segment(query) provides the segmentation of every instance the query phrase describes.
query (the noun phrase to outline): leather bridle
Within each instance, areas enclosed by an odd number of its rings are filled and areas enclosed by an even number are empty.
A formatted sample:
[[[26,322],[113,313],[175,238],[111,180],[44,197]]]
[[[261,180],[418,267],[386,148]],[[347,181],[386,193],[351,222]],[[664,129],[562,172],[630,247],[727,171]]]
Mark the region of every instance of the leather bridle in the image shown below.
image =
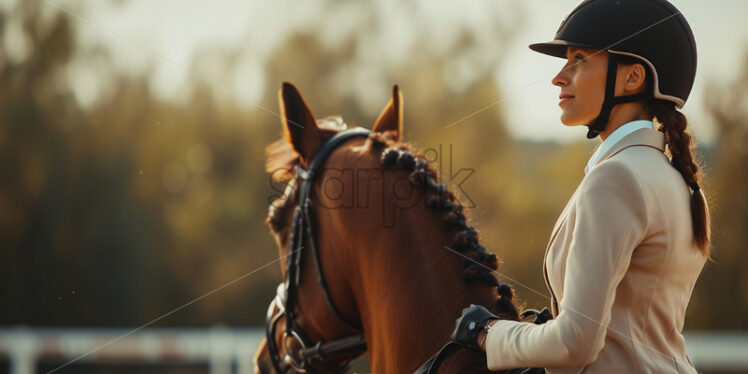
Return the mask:
[[[294,211],[285,279],[277,288],[276,296],[270,304],[267,312],[265,325],[267,346],[274,370],[278,373],[282,373],[281,364],[285,363],[288,369],[304,373],[346,372],[350,365],[350,361],[367,350],[365,338],[361,327],[345,318],[333,302],[325,280],[316,241],[314,235],[310,213],[311,191],[316,174],[326,159],[340,144],[354,137],[367,137],[371,131],[361,128],[355,128],[339,132],[327,141],[313,159],[308,169],[295,166],[295,177],[300,179],[300,192],[297,206]],[[312,343],[298,323],[296,305],[298,301],[298,290],[301,279],[302,257],[305,235],[308,239],[308,250],[311,250],[317,275],[317,280],[329,308],[340,322],[354,334],[348,337],[328,342],[320,341]],[[286,351],[282,359],[275,337],[278,322],[285,315],[285,331],[281,341]],[[352,358],[340,367],[329,367],[328,354],[348,354]],[[291,344],[297,345],[301,349],[293,350]]]

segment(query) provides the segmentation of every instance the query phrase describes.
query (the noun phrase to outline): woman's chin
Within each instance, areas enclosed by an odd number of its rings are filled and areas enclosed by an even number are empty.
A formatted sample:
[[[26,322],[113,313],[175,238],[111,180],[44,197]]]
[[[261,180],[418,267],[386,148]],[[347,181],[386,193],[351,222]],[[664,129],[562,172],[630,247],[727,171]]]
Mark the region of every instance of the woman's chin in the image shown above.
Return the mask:
[[[561,118],[561,123],[567,127],[579,126],[578,125],[580,124],[579,121],[575,121],[562,115]]]
[[[563,125],[570,127],[585,125],[590,122],[574,116],[569,115],[562,113],[560,119]]]

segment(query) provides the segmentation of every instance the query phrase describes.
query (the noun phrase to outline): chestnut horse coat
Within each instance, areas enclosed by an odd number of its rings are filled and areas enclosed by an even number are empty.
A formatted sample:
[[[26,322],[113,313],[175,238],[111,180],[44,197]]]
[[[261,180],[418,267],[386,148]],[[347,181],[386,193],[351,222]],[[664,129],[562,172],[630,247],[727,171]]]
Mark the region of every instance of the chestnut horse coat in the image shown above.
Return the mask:
[[[640,129],[626,136],[603,155],[584,178],[557,221],[547,248],[544,264],[546,283],[552,296],[554,320],[542,325],[501,320],[490,329],[486,343],[488,367],[495,370],[528,366],[543,367],[550,373],[696,373],[687,355],[682,330],[686,310],[694,285],[707,259],[693,241],[690,208],[690,190],[679,172],[672,167],[664,154],[664,135],[652,129]]]

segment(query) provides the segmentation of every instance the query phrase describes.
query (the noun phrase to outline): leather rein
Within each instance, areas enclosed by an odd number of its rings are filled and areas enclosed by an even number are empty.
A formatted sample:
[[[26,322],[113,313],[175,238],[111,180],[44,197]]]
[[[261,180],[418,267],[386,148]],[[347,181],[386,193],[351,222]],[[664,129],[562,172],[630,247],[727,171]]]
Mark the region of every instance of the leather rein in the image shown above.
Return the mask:
[[[414,374],[436,374],[444,361],[459,350],[465,347],[451,340],[438,351],[415,371]],[[521,315],[523,319],[533,315],[535,316],[534,324],[544,324],[549,320],[553,319],[552,313],[546,308],[544,308],[540,311],[529,309],[525,310]],[[516,369],[510,369],[502,371],[503,374],[535,374],[546,373],[545,369],[539,368],[520,368]]]
[[[354,357],[366,351],[366,343],[362,328],[345,318],[333,302],[325,279],[315,238],[310,214],[311,200],[311,192],[316,174],[328,156],[342,143],[354,137],[367,137],[371,131],[361,128],[352,128],[336,134],[326,142],[312,160],[308,169],[295,166],[295,177],[300,179],[300,188],[299,203],[294,212],[289,250],[286,267],[285,279],[277,288],[276,296],[270,304],[266,316],[265,328],[267,345],[274,370],[282,374],[281,363],[285,363],[289,369],[304,373],[346,372],[350,365],[350,361],[339,367],[329,367],[328,355],[339,354],[350,354]],[[297,321],[297,311],[296,307],[302,268],[302,254],[306,235],[317,275],[317,280],[329,308],[340,322],[355,334],[348,337],[328,342],[320,341],[312,343]],[[282,359],[275,337],[278,322],[285,315],[285,330],[282,340],[286,352]],[[290,345],[294,340],[301,349],[291,353]]]

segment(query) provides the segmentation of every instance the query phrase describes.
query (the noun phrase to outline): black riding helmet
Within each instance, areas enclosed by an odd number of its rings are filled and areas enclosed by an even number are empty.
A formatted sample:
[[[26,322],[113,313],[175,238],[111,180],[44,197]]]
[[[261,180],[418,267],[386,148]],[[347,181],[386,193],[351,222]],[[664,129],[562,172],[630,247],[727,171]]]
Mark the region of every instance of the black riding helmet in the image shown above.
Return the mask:
[[[685,104],[694,83],[697,62],[696,45],[692,31],[684,16],[671,4],[665,0],[585,0],[574,9],[562,22],[552,42],[531,44],[531,50],[557,57],[566,58],[566,49],[570,46],[603,50],[609,52],[609,60],[604,100],[600,114],[589,126],[587,137],[593,138],[603,131],[613,107],[620,103],[644,100],[650,97],[674,102],[679,109]],[[615,97],[614,92],[619,55],[625,55],[638,59],[647,66],[652,74],[652,92],[644,92],[640,94]]]

